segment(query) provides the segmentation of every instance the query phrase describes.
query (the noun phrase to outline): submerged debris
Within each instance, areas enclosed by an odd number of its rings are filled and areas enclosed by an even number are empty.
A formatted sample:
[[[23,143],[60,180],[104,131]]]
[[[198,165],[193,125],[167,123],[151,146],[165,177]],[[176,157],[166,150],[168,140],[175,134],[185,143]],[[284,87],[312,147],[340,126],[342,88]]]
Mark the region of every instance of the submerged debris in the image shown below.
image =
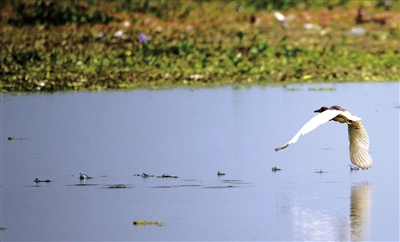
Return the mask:
[[[83,173],[80,171],[79,170],[80,177],[79,175],[80,180],[91,179],[93,179],[93,177],[86,175],[88,174]]]
[[[75,186],[98,186],[98,184],[93,184],[80,183],[78,184],[73,185]],[[82,179],[81,183],[83,181]]]
[[[209,186],[203,188],[208,189],[223,188],[235,188],[239,186],[227,185],[229,186]]]
[[[159,221],[152,222],[150,221],[136,220],[138,221],[135,221],[134,220],[133,225],[138,226],[151,225],[155,225],[162,226],[163,224],[163,222]]]
[[[143,172],[142,175],[142,177],[150,177],[154,175],[150,175],[147,173]]]
[[[145,172],[141,173],[143,174],[134,174],[134,176],[140,176],[144,178],[153,177],[155,176],[153,175],[151,175]]]
[[[272,172],[281,171],[281,168],[279,168],[275,166],[274,167],[273,166],[271,170],[274,171]]]
[[[360,168],[352,164],[349,164],[350,167],[350,171],[357,170],[361,169]]]
[[[157,178],[178,178],[178,176],[174,176],[167,174],[169,173],[165,173],[160,176],[157,176]]]
[[[117,185],[112,185],[107,188],[127,188],[127,186],[123,184],[115,184]]]
[[[35,178],[34,181],[34,183],[45,182],[50,182],[52,181],[48,179],[44,180],[41,180],[37,178]]]
[[[27,140],[27,138],[18,138],[12,137],[8,137],[8,140]]]
[[[219,176],[224,176],[225,174],[225,173],[218,171],[217,174]]]
[[[155,176],[144,172],[141,174],[134,174],[134,176],[140,176],[144,178],[152,177],[163,178],[178,178],[178,176],[174,176],[170,175],[167,173],[165,173],[160,176]]]

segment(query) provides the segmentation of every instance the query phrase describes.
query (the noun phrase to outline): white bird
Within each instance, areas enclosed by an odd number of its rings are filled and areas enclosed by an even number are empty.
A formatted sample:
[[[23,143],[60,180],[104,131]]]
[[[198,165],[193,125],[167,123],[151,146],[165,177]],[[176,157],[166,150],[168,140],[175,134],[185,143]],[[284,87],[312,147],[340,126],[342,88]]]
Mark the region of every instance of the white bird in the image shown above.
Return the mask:
[[[279,148],[275,148],[275,152],[286,148],[290,145],[295,143],[301,135],[306,134],[315,129],[322,124],[326,123],[331,120],[339,122],[348,124],[348,135],[350,143],[350,158],[352,163],[357,166],[364,170],[370,168],[372,165],[372,159],[368,152],[369,146],[369,138],[367,133],[361,122],[361,118],[360,118],[349,112],[345,109],[336,105],[329,108],[324,106],[319,109],[314,111],[320,113],[308,121],[298,132],[290,141],[283,146]]]

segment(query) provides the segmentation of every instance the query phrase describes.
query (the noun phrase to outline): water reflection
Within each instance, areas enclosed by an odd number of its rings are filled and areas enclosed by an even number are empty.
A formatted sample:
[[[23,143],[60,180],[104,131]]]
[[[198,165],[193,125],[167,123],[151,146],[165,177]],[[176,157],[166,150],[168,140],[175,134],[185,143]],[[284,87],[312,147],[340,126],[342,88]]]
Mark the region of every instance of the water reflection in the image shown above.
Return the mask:
[[[368,235],[369,231],[369,224],[371,193],[371,185],[367,182],[360,182],[353,186],[351,190],[350,218],[350,239],[354,241],[362,241],[366,239]]]
[[[277,199],[277,208],[279,213],[285,218],[282,220],[291,225],[296,239],[303,240],[319,240],[342,241],[352,240],[353,241],[363,241],[368,239],[370,222],[369,219],[370,216],[371,186],[368,182],[359,182],[351,187],[350,204],[350,217],[344,216],[339,210],[338,214],[332,214],[326,206],[320,209],[316,209],[315,206],[312,206],[313,200],[320,200],[320,198],[298,197],[293,200],[286,194],[280,194],[280,199]],[[346,205],[343,209],[348,208]],[[287,221],[288,219],[292,222]],[[308,204],[303,204],[305,202]]]
[[[324,210],[317,210],[310,208],[294,207],[293,211],[294,221],[294,225],[296,238],[303,240],[310,241],[320,241],[324,240],[335,241],[341,241],[346,240],[346,232],[347,224],[345,218],[338,216],[332,215],[328,213]]]

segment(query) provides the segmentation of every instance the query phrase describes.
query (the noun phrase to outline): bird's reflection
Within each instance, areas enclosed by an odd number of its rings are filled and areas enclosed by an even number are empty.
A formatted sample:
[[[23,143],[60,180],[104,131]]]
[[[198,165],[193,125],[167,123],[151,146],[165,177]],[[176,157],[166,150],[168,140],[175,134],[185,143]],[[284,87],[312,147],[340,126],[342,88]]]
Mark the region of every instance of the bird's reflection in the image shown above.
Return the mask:
[[[369,231],[368,227],[369,223],[370,210],[371,202],[371,185],[367,182],[360,182],[351,187],[351,193],[350,216],[350,239],[356,241],[361,241],[365,240],[367,236]]]
[[[371,205],[371,194],[372,186],[367,182],[360,182],[351,186],[350,201],[350,216],[332,213],[332,211],[310,207],[302,203],[298,196],[291,201],[291,197],[281,193],[277,200],[277,206],[278,212],[282,215],[279,219],[277,223],[282,224],[291,224],[292,226],[294,238],[296,239],[309,241],[313,240],[344,241],[363,241],[368,239],[369,231],[369,221]],[[281,227],[284,230],[288,228]]]

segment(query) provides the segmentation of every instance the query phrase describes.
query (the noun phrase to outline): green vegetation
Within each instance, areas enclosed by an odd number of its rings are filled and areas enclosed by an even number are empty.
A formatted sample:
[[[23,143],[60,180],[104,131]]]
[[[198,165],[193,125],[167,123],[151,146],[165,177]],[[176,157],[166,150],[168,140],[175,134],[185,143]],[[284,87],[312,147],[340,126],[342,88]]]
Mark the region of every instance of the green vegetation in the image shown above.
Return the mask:
[[[0,54],[0,87],[2,91],[40,91],[92,90],[169,87],[177,85],[209,86],[240,83],[255,83],[259,84],[291,82],[394,81],[400,80],[399,32],[399,4],[394,0],[390,9],[381,1],[363,2],[369,14],[387,14],[389,20],[382,24],[370,22],[355,26],[354,22],[359,2],[344,0],[320,1],[290,1],[286,0],[268,1],[257,0],[249,1],[128,1],[16,1],[10,0],[1,5]],[[287,28],[283,28],[272,13],[278,10],[291,19]],[[354,27],[365,28],[366,35],[353,35],[346,32]],[[309,30],[302,27],[306,22],[319,25]]]

